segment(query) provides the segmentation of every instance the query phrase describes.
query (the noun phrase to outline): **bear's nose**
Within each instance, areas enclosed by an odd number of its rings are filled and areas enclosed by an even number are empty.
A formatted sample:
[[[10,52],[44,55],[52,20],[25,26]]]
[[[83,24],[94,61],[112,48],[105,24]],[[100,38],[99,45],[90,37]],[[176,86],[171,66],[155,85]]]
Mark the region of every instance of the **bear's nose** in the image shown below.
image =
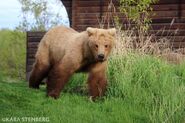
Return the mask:
[[[98,54],[98,58],[99,60],[103,60],[104,58],[104,54]]]

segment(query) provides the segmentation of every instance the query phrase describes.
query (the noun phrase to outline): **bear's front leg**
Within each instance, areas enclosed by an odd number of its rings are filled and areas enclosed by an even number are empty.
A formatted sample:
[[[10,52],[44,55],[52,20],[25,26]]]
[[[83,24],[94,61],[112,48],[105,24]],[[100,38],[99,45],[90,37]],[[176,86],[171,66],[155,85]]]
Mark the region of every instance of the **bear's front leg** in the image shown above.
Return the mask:
[[[71,76],[75,71],[76,70],[78,65],[74,66],[76,65],[68,60],[67,61],[63,60],[62,61],[62,62],[57,65],[54,66],[50,72],[48,77],[47,88],[47,95],[56,99],[59,98],[61,90],[63,89],[65,85],[69,80],[69,79]]]
[[[92,99],[93,100],[94,100],[98,97],[100,97],[104,95],[106,89],[107,83],[106,75],[105,66],[102,67],[104,68],[102,68],[98,66],[100,69],[101,70],[95,71],[91,71],[89,74],[88,81],[88,85],[89,93]]]

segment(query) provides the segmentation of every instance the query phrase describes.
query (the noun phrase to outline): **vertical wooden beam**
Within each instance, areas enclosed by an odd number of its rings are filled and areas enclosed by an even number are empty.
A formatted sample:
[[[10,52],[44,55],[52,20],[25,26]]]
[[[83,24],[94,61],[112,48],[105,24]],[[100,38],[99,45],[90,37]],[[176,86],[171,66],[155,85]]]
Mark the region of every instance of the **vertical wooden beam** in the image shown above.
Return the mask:
[[[77,31],[76,26],[76,20],[77,10],[78,4],[78,0],[72,0],[72,23],[71,21],[72,28],[76,29]]]
[[[70,26],[72,25],[72,0],[61,0],[61,1],[65,7],[69,18]]]
[[[103,0],[100,0],[99,6],[100,12],[99,20],[101,21],[102,20],[103,10]]]
[[[28,65],[28,33],[30,32],[26,32],[26,80],[28,81],[29,80],[29,76]]]

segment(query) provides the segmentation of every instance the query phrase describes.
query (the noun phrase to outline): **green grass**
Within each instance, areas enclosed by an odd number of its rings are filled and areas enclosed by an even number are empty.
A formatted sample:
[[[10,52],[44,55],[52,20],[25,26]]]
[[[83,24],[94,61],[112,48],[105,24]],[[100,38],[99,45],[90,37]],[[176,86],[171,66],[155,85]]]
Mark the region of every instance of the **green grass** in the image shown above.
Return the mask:
[[[133,104],[133,107],[140,107],[143,109],[145,109],[144,112],[140,112],[140,114],[147,114],[148,121],[155,122],[180,122],[185,116],[185,95],[184,97],[185,91],[185,64],[177,65],[169,64],[154,57],[145,55],[146,56],[134,55],[129,55],[124,58],[116,57],[116,60],[111,60],[109,68],[109,77],[110,83],[107,95],[111,97],[116,97],[121,98]]]
[[[87,94],[86,83],[87,76],[83,74],[75,74],[65,88],[58,100],[54,100],[46,97],[45,86],[42,86],[40,90],[28,89],[27,82],[23,82],[25,75],[25,57],[26,49],[25,33],[15,31],[1,30],[0,33],[0,89],[0,122],[2,122],[2,118],[10,117],[49,117],[50,122],[55,123],[106,123],[174,123],[184,123],[185,121],[185,63],[178,65],[170,64],[157,58],[148,55],[128,54],[125,56],[112,56],[109,61],[107,74],[109,82],[106,94],[102,99],[98,99],[95,103],[90,101]],[[12,82],[15,78],[17,82]]]
[[[42,86],[40,90],[28,89],[26,82],[18,83],[14,83],[0,82],[0,110],[1,108],[0,116],[3,117],[49,117],[50,122],[85,123],[89,122],[96,123],[133,123],[163,123],[183,123],[185,120],[185,71],[185,64],[179,65],[174,65],[168,64],[158,59],[148,56],[129,55],[123,58],[120,57],[112,58],[109,63],[109,69],[108,73],[109,79],[109,83],[107,92],[105,97],[94,102],[89,101],[88,97],[85,89],[82,91],[86,93],[75,92],[71,89],[77,86],[85,86],[86,76],[82,74],[78,74],[73,77],[58,100],[54,100],[46,97],[45,86]]]
[[[0,62],[0,76],[5,76],[10,78],[19,79],[23,79],[25,78],[25,74],[26,52],[26,34],[22,32],[16,31],[12,31],[4,29],[5,30],[0,30]]]
[[[85,123],[89,122],[96,123],[107,123],[107,121],[114,123],[117,122],[123,123],[121,122],[126,121],[124,122],[142,121],[140,122],[147,121],[143,113],[141,118],[138,114],[140,109],[132,110],[132,107],[128,107],[129,102],[125,102],[119,99],[114,98],[112,99],[106,99],[102,101],[92,102],[89,101],[87,96],[84,96],[73,93],[74,94],[67,93],[63,93],[59,100],[54,100],[50,98],[45,98],[45,89],[39,90],[33,90],[27,88],[26,84],[20,83],[19,84],[15,83],[10,84],[6,83],[0,83],[0,87],[4,86],[3,90],[1,87],[0,105],[1,111],[0,117],[5,117],[42,117],[49,117],[50,121],[56,123],[62,122],[67,123]]]

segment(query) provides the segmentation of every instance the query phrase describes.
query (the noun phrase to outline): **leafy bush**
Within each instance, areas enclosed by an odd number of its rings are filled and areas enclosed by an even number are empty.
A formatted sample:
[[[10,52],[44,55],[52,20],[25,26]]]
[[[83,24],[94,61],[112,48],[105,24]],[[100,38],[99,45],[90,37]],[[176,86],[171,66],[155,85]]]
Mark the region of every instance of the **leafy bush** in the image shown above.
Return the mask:
[[[54,27],[52,26],[60,25],[65,23],[63,19],[63,15],[65,14],[60,12],[60,7],[62,7],[62,5],[61,1],[57,0],[54,0],[56,1],[50,3],[49,1],[45,0],[18,0],[21,6],[21,14],[22,20],[21,20],[19,25],[17,28],[18,30],[25,31],[30,31],[28,30],[35,31],[42,31],[49,30],[47,29]]]
[[[17,31],[3,30],[1,30],[0,33],[0,62],[0,70],[1,70],[0,74],[4,76],[8,76],[12,78],[23,79],[25,78],[25,71],[26,47],[26,37],[25,33]]]
[[[151,18],[150,18],[151,16],[150,11],[152,11],[152,7],[150,5],[157,2],[159,0],[119,0],[120,4],[119,11],[120,9],[120,12],[124,14],[131,24],[132,22],[136,23],[136,26],[134,27],[138,27],[136,28],[147,30],[149,26],[149,25],[151,22]]]

